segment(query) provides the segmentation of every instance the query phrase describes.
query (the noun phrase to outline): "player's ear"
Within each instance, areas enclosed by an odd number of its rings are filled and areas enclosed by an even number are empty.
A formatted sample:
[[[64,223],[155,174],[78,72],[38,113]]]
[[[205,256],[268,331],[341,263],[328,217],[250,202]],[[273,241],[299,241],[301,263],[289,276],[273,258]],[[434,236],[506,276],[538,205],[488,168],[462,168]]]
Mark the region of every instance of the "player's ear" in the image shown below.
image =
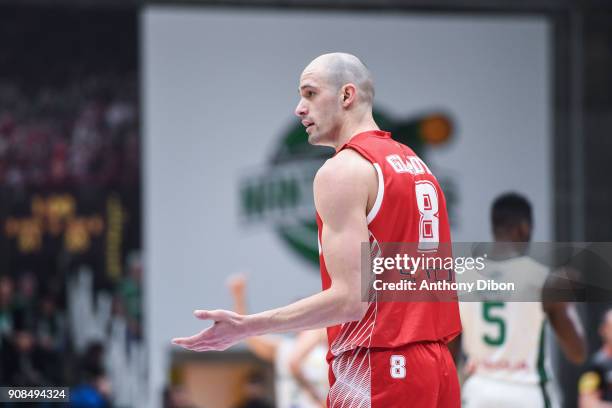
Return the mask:
[[[519,224],[519,228],[520,238],[522,242],[525,242],[530,240],[531,232],[531,224],[525,221],[523,221]]]
[[[344,108],[348,108],[355,100],[357,92],[357,89],[355,85],[351,83],[347,83],[349,84],[344,85],[341,90],[341,99],[342,105]]]

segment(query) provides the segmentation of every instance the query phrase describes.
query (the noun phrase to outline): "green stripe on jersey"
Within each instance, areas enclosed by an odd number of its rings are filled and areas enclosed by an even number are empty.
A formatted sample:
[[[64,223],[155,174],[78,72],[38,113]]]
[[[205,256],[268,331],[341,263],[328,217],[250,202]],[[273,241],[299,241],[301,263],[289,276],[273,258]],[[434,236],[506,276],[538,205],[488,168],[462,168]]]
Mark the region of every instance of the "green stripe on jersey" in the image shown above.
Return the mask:
[[[546,371],[545,364],[545,320],[541,326],[539,343],[539,347],[537,359],[537,368],[539,376],[539,383],[543,398],[545,408],[551,408],[551,404],[546,385],[549,379]]]

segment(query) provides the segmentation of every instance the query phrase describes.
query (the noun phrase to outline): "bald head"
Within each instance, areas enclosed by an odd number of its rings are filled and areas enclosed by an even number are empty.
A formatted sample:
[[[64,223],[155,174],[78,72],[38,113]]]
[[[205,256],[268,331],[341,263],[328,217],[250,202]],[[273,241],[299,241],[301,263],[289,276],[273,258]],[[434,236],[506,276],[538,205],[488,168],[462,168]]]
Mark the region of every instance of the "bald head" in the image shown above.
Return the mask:
[[[374,96],[374,88],[372,76],[367,68],[356,56],[346,53],[331,53],[324,54],[316,58],[305,68],[304,73],[308,71],[318,71],[329,84],[337,90],[341,89],[345,85],[351,83],[355,85],[360,95],[359,99],[370,106],[372,105]]]
[[[310,63],[301,74],[299,85],[300,100],[295,110],[296,116],[300,117],[302,124],[305,126],[309,144],[331,146],[336,148],[347,142],[349,138],[358,133],[379,128],[373,117],[372,106],[374,94],[373,82],[369,71],[361,61],[353,55],[342,53],[333,53],[319,56]]]

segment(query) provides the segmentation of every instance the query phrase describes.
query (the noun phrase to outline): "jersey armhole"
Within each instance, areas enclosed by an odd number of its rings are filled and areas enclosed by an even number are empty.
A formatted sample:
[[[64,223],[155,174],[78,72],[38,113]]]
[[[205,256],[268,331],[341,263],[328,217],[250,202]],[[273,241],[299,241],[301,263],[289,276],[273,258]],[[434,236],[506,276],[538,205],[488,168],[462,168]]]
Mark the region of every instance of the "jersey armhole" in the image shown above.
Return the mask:
[[[366,217],[368,225],[372,222],[378,213],[382,204],[384,193],[384,179],[382,171],[380,165],[377,163],[372,163],[377,173],[378,179],[378,186],[377,195],[374,203],[372,208]]]
[[[384,178],[382,170],[379,164],[373,160],[373,159],[364,149],[359,146],[355,145],[347,144],[344,148],[349,148],[354,151],[358,153],[373,165],[375,171],[376,169],[378,186],[377,191],[377,195],[374,203],[371,209],[368,213],[366,217],[367,222],[368,226],[375,218],[381,208],[384,195]]]

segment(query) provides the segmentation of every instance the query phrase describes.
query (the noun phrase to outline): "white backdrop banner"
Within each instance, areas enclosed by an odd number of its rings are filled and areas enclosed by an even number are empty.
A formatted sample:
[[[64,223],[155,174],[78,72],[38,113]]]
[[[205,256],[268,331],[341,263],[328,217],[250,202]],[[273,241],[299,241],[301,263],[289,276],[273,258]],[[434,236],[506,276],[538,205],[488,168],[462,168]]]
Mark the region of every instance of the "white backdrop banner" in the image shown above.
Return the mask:
[[[197,8],[148,7],[142,15],[144,132],[145,225],[147,324],[152,391],[160,396],[172,337],[191,334],[204,327],[191,314],[195,308],[228,308],[232,305],[224,283],[230,273],[248,272],[250,305],[252,312],[279,306],[321,290],[316,257],[316,229],[312,199],[312,177],[330,151],[309,146],[298,119],[292,113],[298,101],[298,79],[303,68],[316,56],[333,50],[354,53],[368,65],[376,81],[375,113],[381,127],[415,149],[440,179],[448,200],[454,241],[486,241],[490,238],[489,209],[494,196],[506,191],[522,192],[533,202],[536,225],[534,239],[544,241],[552,236],[552,217],[550,49],[550,28],[545,19],[489,16],[484,17],[401,14]]]

